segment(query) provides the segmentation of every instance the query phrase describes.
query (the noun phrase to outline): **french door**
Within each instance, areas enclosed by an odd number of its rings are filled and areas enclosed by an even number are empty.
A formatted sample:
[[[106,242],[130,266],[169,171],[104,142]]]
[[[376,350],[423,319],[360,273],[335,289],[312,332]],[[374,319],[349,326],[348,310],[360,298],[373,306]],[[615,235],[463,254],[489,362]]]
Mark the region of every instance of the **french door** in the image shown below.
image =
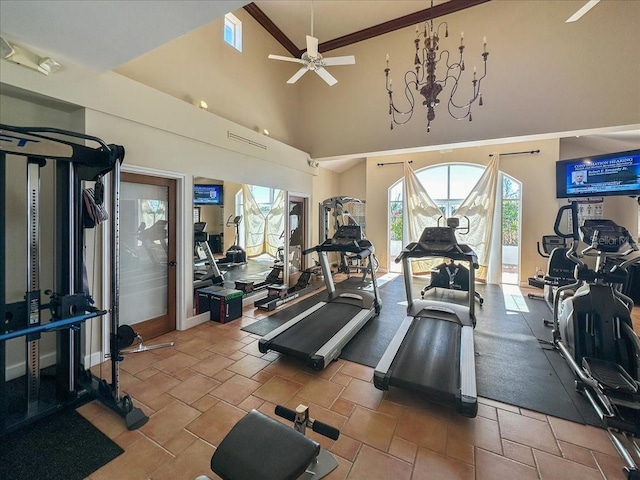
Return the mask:
[[[176,326],[176,180],[130,173],[122,173],[120,195],[120,324],[129,325],[146,340],[174,330]]]

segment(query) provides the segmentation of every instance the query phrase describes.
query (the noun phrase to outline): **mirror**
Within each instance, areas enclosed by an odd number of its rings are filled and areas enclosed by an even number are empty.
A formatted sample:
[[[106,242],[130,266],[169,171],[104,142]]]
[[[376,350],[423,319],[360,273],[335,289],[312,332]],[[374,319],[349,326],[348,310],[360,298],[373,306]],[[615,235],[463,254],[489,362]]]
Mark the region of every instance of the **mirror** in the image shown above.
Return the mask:
[[[193,290],[214,286],[243,290],[249,303],[267,284],[284,283],[285,235],[290,219],[285,213],[287,192],[257,185],[244,185],[219,179],[196,177],[194,181],[194,243],[193,247],[194,267]]]

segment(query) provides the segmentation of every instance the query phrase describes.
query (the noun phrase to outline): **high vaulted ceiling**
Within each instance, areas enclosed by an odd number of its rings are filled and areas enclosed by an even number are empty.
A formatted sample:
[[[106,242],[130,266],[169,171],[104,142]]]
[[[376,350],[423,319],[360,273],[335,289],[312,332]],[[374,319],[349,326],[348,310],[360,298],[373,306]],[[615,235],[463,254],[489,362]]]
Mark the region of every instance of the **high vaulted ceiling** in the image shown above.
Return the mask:
[[[279,31],[277,38],[298,56],[305,45],[305,36],[311,33],[311,18],[313,10],[314,24],[313,33],[320,41],[320,51],[325,51],[325,43],[339,39],[341,46],[381,33],[413,24],[426,17],[424,10],[430,8],[430,0],[356,0],[268,0],[252,3],[241,0],[208,1],[188,0],[154,2],[146,0],[111,1],[107,0],[80,1],[74,0],[1,0],[0,5],[0,34],[9,41],[20,45],[34,48],[61,61],[69,61],[101,71],[113,69],[157,47],[244,6],[264,26],[270,25]],[[433,0],[435,16],[466,8],[490,0]]]

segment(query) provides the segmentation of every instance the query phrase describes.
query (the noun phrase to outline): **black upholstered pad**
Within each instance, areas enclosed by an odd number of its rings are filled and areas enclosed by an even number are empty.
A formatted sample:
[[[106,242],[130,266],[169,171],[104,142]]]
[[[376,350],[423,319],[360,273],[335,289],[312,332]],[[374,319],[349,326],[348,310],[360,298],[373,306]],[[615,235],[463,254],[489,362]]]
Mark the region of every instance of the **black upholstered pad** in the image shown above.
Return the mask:
[[[227,435],[216,450],[211,460],[211,469],[224,480],[293,480],[301,476],[320,450],[319,444],[291,428],[257,411],[253,410],[237,423]]]

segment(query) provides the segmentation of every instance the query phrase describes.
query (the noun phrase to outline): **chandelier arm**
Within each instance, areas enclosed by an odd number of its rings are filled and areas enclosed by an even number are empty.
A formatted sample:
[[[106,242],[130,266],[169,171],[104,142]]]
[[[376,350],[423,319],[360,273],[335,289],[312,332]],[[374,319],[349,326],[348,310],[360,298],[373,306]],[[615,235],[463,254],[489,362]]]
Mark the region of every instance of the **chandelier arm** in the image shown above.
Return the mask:
[[[486,61],[484,67],[484,73],[478,80],[474,81],[474,93],[472,99],[467,103],[463,105],[458,105],[452,100],[458,87],[459,83],[458,84],[457,80],[452,89],[448,104],[452,106],[457,109],[463,109],[468,108],[477,100],[480,95],[481,87],[481,81],[485,78],[487,74],[486,69]],[[470,114],[468,113],[463,117],[460,118],[465,118]],[[451,112],[450,107],[448,107],[450,114]],[[454,118],[459,119],[455,115]]]

